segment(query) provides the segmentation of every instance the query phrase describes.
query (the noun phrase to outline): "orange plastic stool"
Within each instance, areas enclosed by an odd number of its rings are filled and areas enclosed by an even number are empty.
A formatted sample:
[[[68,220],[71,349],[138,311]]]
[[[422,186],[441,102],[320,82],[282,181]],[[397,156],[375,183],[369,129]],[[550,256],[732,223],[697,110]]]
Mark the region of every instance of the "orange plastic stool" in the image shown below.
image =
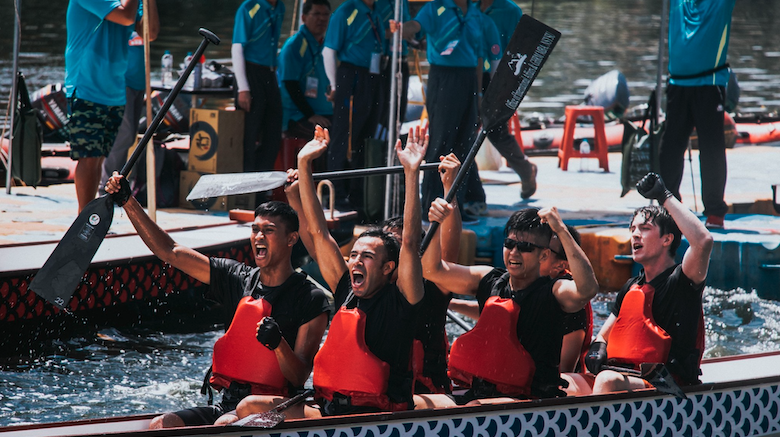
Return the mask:
[[[568,160],[571,158],[598,158],[600,168],[604,169],[605,172],[609,172],[608,161],[608,149],[605,132],[604,115],[603,107],[597,106],[566,106],[565,111],[565,118],[564,131],[560,148],[558,152],[559,162],[559,166],[562,170],[566,171],[568,167]],[[576,126],[576,121],[579,116],[592,116],[595,136],[590,153],[580,153],[580,151],[574,149],[574,133]]]
[[[510,119],[508,123],[509,131],[511,135],[515,138],[517,143],[519,146],[521,151],[524,152],[524,147],[522,139],[521,131],[521,127],[518,114],[515,112]]]
[[[291,168],[297,168],[297,154],[307,142],[307,140],[294,137],[284,137],[282,140],[282,145],[277,155],[273,170],[284,171]],[[272,199],[284,202],[287,201],[283,186],[273,190]]]

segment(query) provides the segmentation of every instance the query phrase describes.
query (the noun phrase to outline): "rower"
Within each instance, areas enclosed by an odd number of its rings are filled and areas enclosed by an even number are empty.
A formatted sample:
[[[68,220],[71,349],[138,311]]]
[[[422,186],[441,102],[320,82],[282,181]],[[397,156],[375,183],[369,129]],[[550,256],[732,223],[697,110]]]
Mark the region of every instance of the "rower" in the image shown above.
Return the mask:
[[[714,238],[697,217],[674,197],[657,174],[649,172],[637,185],[637,191],[648,199],[657,200],[660,206],[647,206],[635,210],[630,226],[633,260],[644,267],[639,275],[628,280],[618,294],[611,313],[602,327],[585,360],[588,370],[597,375],[592,387],[593,394],[646,388],[648,384],[644,379],[601,368],[606,363],[638,369],[641,363],[663,362],[679,386],[700,384],[700,366],[704,348],[704,324],[702,299]],[[675,256],[683,234],[690,245],[686,250],[681,263],[675,263]],[[587,387],[582,387],[580,393],[588,394]]]
[[[226,334],[215,342],[210,385],[223,393],[221,402],[216,405],[191,408],[158,416],[150,424],[151,429],[231,423],[237,419],[233,411],[241,399],[250,394],[271,394],[288,396],[303,386],[311,371],[314,358],[327,325],[329,304],[325,293],[303,275],[294,271],[291,262],[292,248],[298,240],[299,221],[296,213],[289,205],[279,202],[266,202],[256,209],[250,239],[255,268],[231,259],[212,258],[177,243],[151,220],[130,192],[129,184],[123,176],[115,172],[106,185],[106,191],[121,206],[145,243],[154,254],[167,263],[209,286],[205,296],[229,310],[224,326],[230,326]]]
[[[419,167],[424,157],[428,139],[425,129],[411,129],[405,150],[397,141],[396,152],[405,172],[405,191],[404,231],[400,249],[394,236],[380,229],[367,230],[357,239],[345,263],[338,245],[329,233],[322,208],[316,196],[311,170],[312,161],[326,152],[329,138],[327,130],[319,126],[315,130],[315,138],[298,153],[298,172],[302,209],[299,213],[307,218],[309,237],[302,240],[319,266],[325,280],[334,293],[337,312],[332,321],[326,341],[315,358],[313,380],[318,407],[298,405],[285,411],[288,417],[312,417],[369,412],[406,410],[413,408],[412,377],[409,369],[410,355],[419,303],[423,297],[422,269],[419,256],[421,227],[419,193]],[[268,410],[283,401],[284,397],[250,396],[241,402],[237,409],[239,417]],[[391,283],[396,267],[398,271],[397,283]]]
[[[458,294],[476,295],[482,314],[475,328],[455,341],[450,351],[449,376],[469,389],[464,395],[453,399],[442,395],[427,395],[431,406],[451,406],[456,403],[487,403],[534,397],[543,398],[566,396],[559,387],[563,384],[558,371],[563,333],[562,327],[564,314],[580,311],[598,291],[598,284],[589,261],[562,221],[556,207],[540,210],[531,208],[517,211],[510,217],[505,228],[504,259],[507,270],[484,266],[463,266],[441,260],[437,243],[432,245],[423,257],[424,276],[439,286]],[[562,281],[539,275],[539,265],[552,255],[548,247],[552,231],[557,234],[567,255],[573,281]],[[444,199],[438,199],[430,206],[429,221],[440,221],[454,209]]]

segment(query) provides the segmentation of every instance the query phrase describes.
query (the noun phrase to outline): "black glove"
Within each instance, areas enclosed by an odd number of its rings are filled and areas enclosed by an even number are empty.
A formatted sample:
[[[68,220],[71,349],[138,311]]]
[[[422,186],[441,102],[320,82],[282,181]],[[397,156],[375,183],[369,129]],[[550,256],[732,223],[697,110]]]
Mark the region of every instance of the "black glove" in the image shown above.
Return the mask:
[[[278,323],[271,317],[265,317],[258,327],[256,339],[270,350],[275,350],[281,342],[282,336]]]
[[[664,202],[673,195],[666,187],[660,176],[656,173],[650,172],[639,181],[636,185],[638,192],[645,198],[658,201],[659,205],[663,205]]]
[[[607,360],[607,347],[606,343],[600,341],[592,343],[584,360],[586,368],[593,374],[599,374],[601,367]]]
[[[119,206],[124,206],[131,196],[131,191],[129,183],[125,177],[121,177],[119,180],[120,189],[115,193],[111,194],[113,201]]]

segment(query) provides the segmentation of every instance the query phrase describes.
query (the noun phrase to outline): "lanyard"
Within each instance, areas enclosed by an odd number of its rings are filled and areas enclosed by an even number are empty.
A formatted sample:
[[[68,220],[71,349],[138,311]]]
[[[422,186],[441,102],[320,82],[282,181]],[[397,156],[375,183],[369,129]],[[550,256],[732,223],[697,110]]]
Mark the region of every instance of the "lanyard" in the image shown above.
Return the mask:
[[[370,13],[367,12],[366,14],[370,23],[375,37],[377,41],[377,47],[381,47],[382,41],[382,40],[379,33],[377,28],[372,18]]]

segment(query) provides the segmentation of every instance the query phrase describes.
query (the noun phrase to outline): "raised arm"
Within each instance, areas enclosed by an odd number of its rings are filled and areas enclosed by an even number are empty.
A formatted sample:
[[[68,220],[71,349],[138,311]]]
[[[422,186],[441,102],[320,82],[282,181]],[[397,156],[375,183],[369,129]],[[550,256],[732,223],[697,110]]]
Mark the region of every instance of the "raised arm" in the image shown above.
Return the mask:
[[[459,257],[459,252],[462,227],[462,222],[460,213],[457,207],[456,199],[453,202],[454,207],[452,213],[445,218],[441,224],[441,231],[440,238],[442,259],[449,262],[457,262]],[[456,176],[460,168],[461,164],[457,157],[453,152],[448,155],[440,157],[439,173],[442,181],[445,193],[449,192],[453,185]]]
[[[130,188],[125,177],[115,171],[105,186],[106,192],[112,195],[116,203],[124,208],[125,212],[141,238],[147,246],[158,258],[198,280],[206,284],[210,284],[210,263],[208,257],[192,249],[178,244],[148,216],[142,207],[130,193]]]
[[[713,243],[713,237],[702,222],[687,208],[678,201],[666,187],[660,176],[654,173],[649,173],[637,183],[637,191],[646,198],[656,200],[667,210],[690,245],[683,256],[682,265],[683,273],[696,284],[702,284],[706,279]]]
[[[335,291],[338,284],[343,275],[348,270],[337,243],[329,233],[326,220],[320,203],[316,196],[316,187],[312,176],[311,165],[313,160],[325,153],[329,140],[329,135],[327,130],[318,125],[315,129],[314,139],[308,143],[304,147],[298,154],[298,175],[300,196],[303,214],[306,218],[308,231],[311,238],[311,247],[307,246],[307,250],[317,263],[324,278],[331,290]]]
[[[591,264],[585,253],[571,235],[560,217],[556,207],[541,209],[538,214],[543,222],[547,222],[552,230],[558,237],[566,254],[573,281],[557,281],[553,288],[553,292],[564,311],[572,313],[580,310],[599,292],[599,285]]]
[[[465,266],[442,260],[441,252],[440,231],[440,226],[422,258],[423,276],[436,284],[439,288],[459,294],[470,295],[475,295],[481,279],[491,271],[493,267],[485,266]],[[455,207],[441,198],[437,198],[431,205],[428,216],[430,222],[443,222],[448,215],[452,214]]]
[[[421,300],[424,294],[422,268],[420,258],[421,210],[419,196],[419,168],[424,158],[429,139],[426,128],[421,129],[418,127],[410,129],[405,149],[402,148],[400,139],[396,143],[396,152],[400,161],[404,168],[405,184],[405,197],[403,223],[404,229],[399,257],[397,286],[409,303],[416,304]]]
[[[299,237],[301,241],[307,249],[313,247],[311,235],[306,217],[303,211],[300,195],[298,179],[298,169],[287,169],[287,181],[284,189],[289,205],[298,213],[299,227]]]

